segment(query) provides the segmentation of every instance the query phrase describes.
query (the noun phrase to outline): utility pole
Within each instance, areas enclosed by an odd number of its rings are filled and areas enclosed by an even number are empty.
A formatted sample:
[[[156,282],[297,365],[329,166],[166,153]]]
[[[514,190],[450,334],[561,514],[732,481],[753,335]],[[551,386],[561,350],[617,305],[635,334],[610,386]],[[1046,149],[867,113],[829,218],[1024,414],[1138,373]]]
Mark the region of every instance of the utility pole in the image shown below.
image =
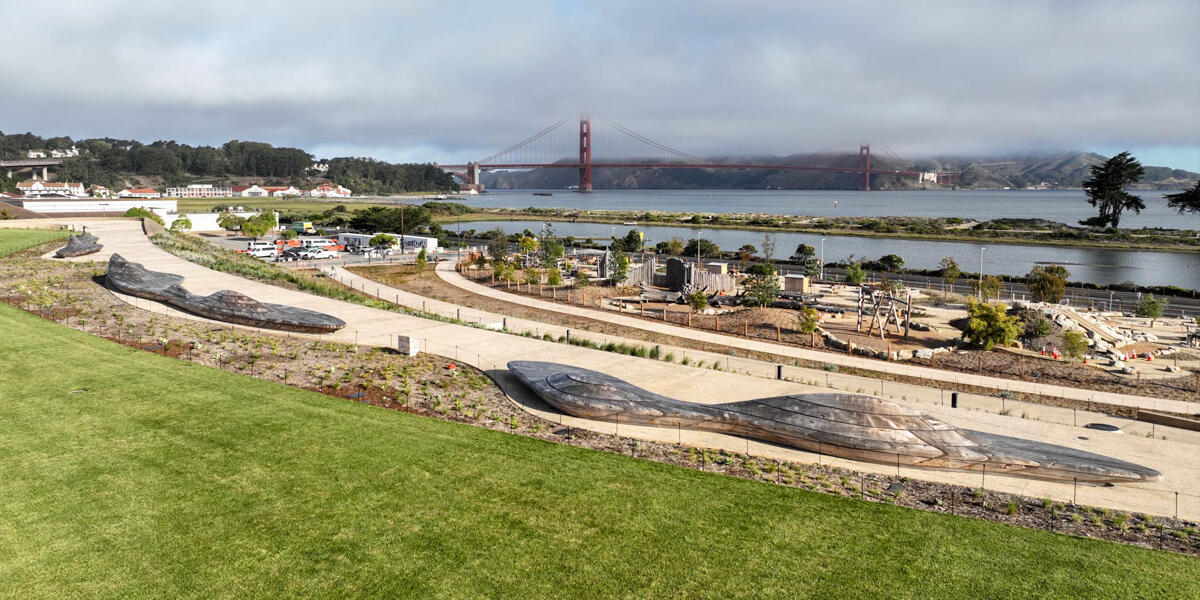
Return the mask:
[[[400,218],[401,222],[400,251],[400,256],[402,261],[405,251],[405,242],[404,233],[405,229],[404,222],[404,214],[405,210],[403,197],[400,198]]]
[[[819,273],[820,278],[822,281],[825,279],[824,274],[825,261],[824,260],[824,249],[825,237],[821,237],[821,250],[820,257],[821,263]]]
[[[978,282],[978,288],[977,297],[982,300],[983,290],[982,286],[984,266],[984,250],[987,248],[982,246],[980,248],[980,268]]]

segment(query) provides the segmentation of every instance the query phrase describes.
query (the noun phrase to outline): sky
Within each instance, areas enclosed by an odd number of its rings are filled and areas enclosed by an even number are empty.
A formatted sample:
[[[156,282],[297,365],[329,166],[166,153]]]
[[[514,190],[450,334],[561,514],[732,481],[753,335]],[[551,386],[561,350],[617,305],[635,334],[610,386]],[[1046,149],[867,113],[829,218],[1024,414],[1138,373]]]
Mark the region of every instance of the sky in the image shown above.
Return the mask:
[[[1146,164],[1200,170],[1200,2],[988,1],[915,2],[679,1],[530,2],[286,1],[65,0],[14,3],[6,7],[5,59],[0,62],[0,131],[217,145],[234,138],[301,147],[321,157],[356,155],[398,161],[453,163],[484,158],[558,121],[582,114],[618,123],[665,144],[700,156],[779,155],[826,150],[856,153],[859,143],[907,158],[1085,150],[1109,154],[1129,149]]]

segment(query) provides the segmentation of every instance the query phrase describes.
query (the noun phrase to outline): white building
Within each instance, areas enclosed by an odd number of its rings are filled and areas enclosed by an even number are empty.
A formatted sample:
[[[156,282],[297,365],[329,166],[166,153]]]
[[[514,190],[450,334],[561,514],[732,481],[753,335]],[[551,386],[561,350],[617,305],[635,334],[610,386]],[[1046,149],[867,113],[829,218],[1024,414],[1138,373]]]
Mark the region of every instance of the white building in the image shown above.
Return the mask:
[[[329,168],[329,164],[320,162],[313,162],[310,168],[314,171],[323,173],[327,172]]]
[[[117,193],[117,198],[131,198],[154,199],[161,198],[162,194],[151,188],[126,188]]]
[[[82,183],[60,182],[50,182],[35,180],[36,181],[22,182],[17,184],[18,190],[26,197],[58,196],[65,197],[85,197],[85,191]]]
[[[233,193],[232,189],[227,187],[216,187],[211,184],[191,184],[184,187],[167,187],[165,195],[168,197],[185,198],[205,198],[232,197]]]
[[[33,159],[40,158],[46,158],[46,154],[45,151],[39,150],[29,150],[27,154],[27,158]]]
[[[340,198],[347,198],[351,196],[351,190],[340,185],[333,185],[325,183],[309,191],[308,196],[313,197]]]
[[[98,185],[92,185],[87,188],[87,194],[92,197],[109,198],[111,195],[111,191],[107,187]]]
[[[266,189],[256,184],[249,186],[235,186],[233,189],[233,195],[240,197],[266,197],[270,196],[270,192]]]
[[[282,186],[272,187],[268,186],[263,188],[274,197],[299,196],[303,194],[301,190],[293,186]]]
[[[438,242],[437,238],[389,233],[384,234],[395,238],[399,247],[403,236],[403,252],[418,252],[423,248],[429,253],[437,252],[438,248]],[[380,233],[369,234],[347,233],[343,232],[337,234],[338,243],[348,249],[355,246],[365,247],[370,245],[370,240]]]
[[[123,213],[132,208],[142,207],[154,213],[164,217],[169,214],[177,211],[177,202],[172,199],[157,199],[151,200],[131,198],[125,199],[86,198],[82,199],[26,199],[15,201],[23,208],[43,214],[80,213],[104,213],[110,216]]]

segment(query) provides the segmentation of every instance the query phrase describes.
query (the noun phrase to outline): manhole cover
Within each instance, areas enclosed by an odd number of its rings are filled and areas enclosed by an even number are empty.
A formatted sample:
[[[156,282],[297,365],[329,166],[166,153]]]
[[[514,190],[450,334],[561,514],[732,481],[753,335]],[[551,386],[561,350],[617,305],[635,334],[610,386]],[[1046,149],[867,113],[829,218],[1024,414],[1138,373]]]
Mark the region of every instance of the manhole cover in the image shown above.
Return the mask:
[[[1122,433],[1122,430],[1118,427],[1110,424],[1102,423],[1089,423],[1083,427],[1094,430],[1116,433]]]

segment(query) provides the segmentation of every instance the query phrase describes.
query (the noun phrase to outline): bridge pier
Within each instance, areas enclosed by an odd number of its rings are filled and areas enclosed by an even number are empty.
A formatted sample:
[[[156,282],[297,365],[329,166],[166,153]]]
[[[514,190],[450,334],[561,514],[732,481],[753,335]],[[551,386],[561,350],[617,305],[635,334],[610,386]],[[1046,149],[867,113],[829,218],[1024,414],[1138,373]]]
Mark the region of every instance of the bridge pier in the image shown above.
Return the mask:
[[[592,160],[592,140],[590,124],[590,119],[581,116],[580,123],[579,160],[579,177],[578,192],[593,192],[591,174]]]

